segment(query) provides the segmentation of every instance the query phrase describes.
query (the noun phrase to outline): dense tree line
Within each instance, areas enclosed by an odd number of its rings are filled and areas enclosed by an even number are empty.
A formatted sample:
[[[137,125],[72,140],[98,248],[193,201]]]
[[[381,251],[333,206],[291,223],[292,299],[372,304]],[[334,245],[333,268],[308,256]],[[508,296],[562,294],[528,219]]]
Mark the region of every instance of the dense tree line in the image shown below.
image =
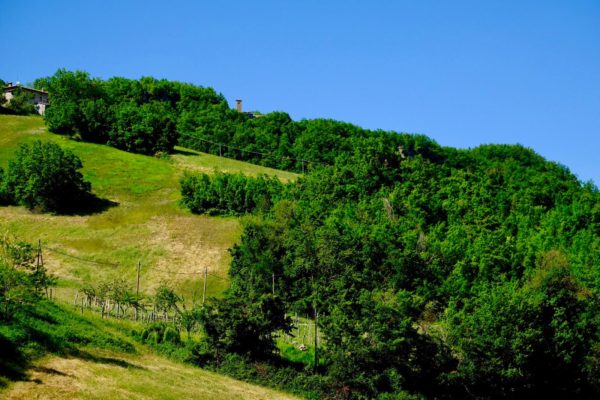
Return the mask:
[[[63,71],[35,83],[49,88],[51,105],[45,120],[54,132],[75,133],[88,140],[146,154],[172,150],[176,142],[192,148],[283,169],[302,171],[310,160],[308,173],[277,196],[261,200],[269,185],[234,176],[186,177],[182,183],[186,205],[197,212],[248,212],[258,205],[264,215],[246,220],[241,242],[232,249],[231,286],[223,299],[213,301],[204,311],[206,340],[216,360],[229,351],[253,359],[267,357],[273,349],[274,332],[289,328],[283,312],[301,312],[319,316],[319,326],[324,334],[322,373],[331,396],[361,398],[391,398],[411,395],[441,398],[597,397],[600,393],[600,298],[600,193],[592,183],[581,183],[563,166],[548,161],[523,146],[485,145],[468,151],[441,147],[424,136],[365,130],[347,123],[323,119],[295,121],[281,111],[257,117],[231,110],[222,96],[210,89],[150,78],[97,80],[84,73]]]
[[[232,248],[231,287],[223,300],[214,303],[228,312],[213,312],[213,325],[219,317],[232,319],[229,302],[271,294],[273,276],[277,276],[275,294],[287,312],[319,313],[319,324],[326,338],[321,350],[326,361],[322,371],[329,379],[330,395],[358,398],[389,398],[409,393],[431,397],[521,398],[538,396],[591,398],[598,395],[600,355],[599,319],[600,245],[600,191],[590,183],[581,184],[565,167],[548,161],[523,146],[489,145],[469,150],[444,149],[432,142],[403,143],[401,148],[382,146],[376,139],[353,153],[339,155],[333,166],[321,168],[299,179],[264,217],[246,221],[241,243]],[[253,320],[252,308],[236,314],[240,321]],[[240,342],[231,351],[253,353]]]
[[[408,156],[418,149],[427,150],[429,139],[423,136],[366,130],[348,123],[326,119],[293,121],[286,112],[258,113],[242,113],[230,108],[224,97],[212,89],[189,84],[146,77],[137,80],[115,77],[105,80],[90,77],[87,72],[60,69],[51,77],[37,79],[34,84],[36,88],[47,88],[50,105],[44,119],[52,132],[74,135],[86,141],[108,144],[127,151],[151,155],[160,152],[171,152],[175,144],[210,153],[281,169],[302,172],[327,164],[332,164],[340,154],[351,154],[360,148],[373,147],[374,141],[380,149],[396,149],[403,145],[404,156]]]
[[[276,200],[283,194],[284,186],[277,178],[265,176],[249,177],[242,174],[226,174],[218,172],[212,175],[204,174],[185,174],[181,180],[182,204],[195,213],[207,213],[212,215],[221,214],[242,214],[257,211],[267,211]]]
[[[351,154],[357,149],[365,147],[367,143],[378,142],[380,146],[390,149],[409,143],[411,152],[419,143],[429,141],[425,136],[400,134],[394,132],[374,131],[365,130],[349,123],[326,119],[293,121],[287,113],[277,112],[252,117],[224,108],[213,108],[204,114],[198,115],[190,123],[178,125],[180,137],[178,142],[183,146],[214,154],[242,160],[257,164],[279,169],[303,172],[333,163],[339,154]]]
[[[128,151],[151,155],[160,152],[171,152],[177,141],[177,125],[185,122],[188,115],[197,113],[203,110],[226,105],[224,98],[212,89],[147,77],[137,80],[115,77],[105,81],[97,78],[91,78],[86,72],[80,71],[73,72],[62,69],[50,77],[37,79],[34,84],[37,88],[48,88],[50,105],[46,113],[45,121],[51,131],[56,133],[78,135],[82,140],[110,145]]]

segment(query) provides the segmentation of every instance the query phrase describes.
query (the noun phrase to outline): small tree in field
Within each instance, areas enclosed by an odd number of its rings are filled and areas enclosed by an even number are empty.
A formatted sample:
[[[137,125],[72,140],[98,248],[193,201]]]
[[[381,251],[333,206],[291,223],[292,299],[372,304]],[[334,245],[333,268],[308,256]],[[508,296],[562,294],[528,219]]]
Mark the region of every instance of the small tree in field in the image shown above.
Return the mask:
[[[48,287],[55,284],[55,278],[47,272],[45,268],[34,262],[34,254],[33,247],[28,243],[16,240],[5,233],[0,239],[0,320],[10,319],[13,312],[20,309],[22,310],[26,307],[38,301]]]
[[[30,145],[24,144],[16,151],[15,158],[9,161],[8,167],[4,174],[2,191],[8,202],[24,206],[30,209],[37,209],[44,211],[65,212],[81,206],[82,202],[90,196],[91,184],[83,179],[82,175],[79,171],[82,167],[81,159],[68,150],[64,150],[55,143],[36,141]]]

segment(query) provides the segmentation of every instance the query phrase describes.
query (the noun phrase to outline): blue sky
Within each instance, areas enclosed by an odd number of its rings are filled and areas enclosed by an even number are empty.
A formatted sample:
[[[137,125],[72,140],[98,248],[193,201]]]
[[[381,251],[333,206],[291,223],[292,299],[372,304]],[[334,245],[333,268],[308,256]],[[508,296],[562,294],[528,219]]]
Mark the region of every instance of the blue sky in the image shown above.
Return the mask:
[[[0,55],[0,79],[27,83],[38,77],[52,74],[59,68],[82,69],[97,77],[123,76],[133,78],[152,76],[210,86],[224,94],[233,107],[235,97],[243,97],[246,110],[287,111],[294,119],[324,117],[351,122],[364,127],[426,134],[443,145],[466,148],[485,143],[522,143],[549,159],[566,165],[583,181],[592,180],[600,186],[600,1],[582,1],[349,1],[134,1],[0,1]]]

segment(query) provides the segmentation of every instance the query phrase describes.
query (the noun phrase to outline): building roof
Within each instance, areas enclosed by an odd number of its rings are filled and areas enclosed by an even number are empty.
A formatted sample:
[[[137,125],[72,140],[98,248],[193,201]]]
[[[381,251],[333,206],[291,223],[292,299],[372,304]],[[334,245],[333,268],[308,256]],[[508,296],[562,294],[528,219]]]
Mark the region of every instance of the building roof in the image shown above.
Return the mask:
[[[17,89],[21,89],[30,92],[38,93],[39,94],[48,95],[48,92],[46,91],[36,89],[18,85],[9,84],[3,88],[4,92],[11,92]]]

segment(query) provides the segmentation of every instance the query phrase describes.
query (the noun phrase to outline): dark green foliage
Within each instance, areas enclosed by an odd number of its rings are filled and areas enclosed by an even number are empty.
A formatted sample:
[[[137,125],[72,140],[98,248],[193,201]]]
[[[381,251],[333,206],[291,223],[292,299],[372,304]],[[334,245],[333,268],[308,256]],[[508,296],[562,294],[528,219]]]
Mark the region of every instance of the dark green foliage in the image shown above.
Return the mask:
[[[593,397],[599,389],[597,377],[600,322],[597,309],[600,256],[600,192],[591,184],[582,184],[563,166],[548,162],[524,146],[484,146],[471,150],[444,149],[422,137],[401,137],[401,150],[382,140],[364,139],[361,150],[339,156],[334,166],[316,170],[298,180],[264,217],[246,220],[241,242],[232,249],[232,286],[238,293],[271,293],[271,275],[276,274],[275,292],[284,300],[287,309],[313,315],[316,308],[325,340],[321,352],[326,361],[323,370],[336,385],[356,397],[371,398],[406,391],[431,397],[523,397],[541,395]]]
[[[187,120],[200,111],[213,105],[226,104],[224,98],[209,88],[203,88],[178,82],[173,82],[146,77],[139,80],[133,80],[122,78],[112,78],[106,81],[91,77],[86,72],[80,71],[73,72],[60,69],[52,77],[37,79],[35,86],[48,88],[51,106],[46,113],[45,120],[50,130],[57,133],[78,135],[82,140],[107,144],[128,151],[152,155],[159,152],[171,152],[177,140],[177,125],[185,126]]]
[[[255,357],[263,357],[271,355],[275,350],[274,336],[277,331],[289,331],[290,319],[284,317],[283,301],[276,296],[265,294],[255,297],[247,294],[243,296],[239,293],[230,292],[224,299],[213,299],[212,303],[205,306],[200,314],[200,320],[206,335],[205,339],[210,349],[214,352],[215,357],[218,361],[224,352],[232,352],[251,355]]]
[[[597,398],[600,394],[600,301],[600,192],[592,183],[582,184],[563,166],[548,161],[521,145],[486,145],[470,150],[443,148],[425,136],[366,130],[346,123],[324,119],[295,121],[281,111],[256,117],[231,110],[223,98],[208,89],[146,78],[137,81],[115,78],[103,83],[86,78],[77,88],[88,99],[109,110],[105,121],[94,115],[95,103],[80,104],[80,98],[67,99],[57,111],[56,131],[63,128],[134,151],[156,151],[145,135],[155,123],[159,128],[147,136],[162,137],[174,123],[182,146],[274,167],[308,173],[283,190],[263,180],[253,181],[236,175],[186,176],[182,181],[183,202],[191,211],[233,215],[259,210],[259,215],[245,220],[241,242],[232,248],[231,288],[224,298],[206,305],[201,315],[207,341],[190,351],[192,360],[221,369],[242,379],[268,381],[275,375],[292,388],[298,385],[284,376],[303,376],[274,363],[273,339],[278,329],[287,330],[286,311],[319,316],[319,328],[324,337],[319,350],[323,361],[308,381],[317,382],[316,396],[346,398],[525,398],[544,397]],[[161,107],[165,120],[146,118],[143,107]],[[165,338],[154,331],[151,339],[157,343]],[[110,126],[103,136],[100,127]],[[61,125],[63,119],[76,122]]]
[[[30,209],[38,209],[44,211],[63,212],[78,208],[88,199],[91,186],[89,182],[83,180],[83,176],[79,171],[82,167],[81,159],[68,150],[64,150],[56,144],[49,142],[34,141],[31,145],[24,144],[19,147],[4,174],[2,185],[2,193],[9,203],[23,205]]]
[[[559,252],[552,251],[543,255],[542,264],[522,288],[511,282],[481,289],[477,297],[469,300],[458,310],[455,304],[450,308],[448,317],[451,342],[463,357],[457,372],[473,393],[483,396],[506,397],[561,397],[590,395],[595,381],[588,376],[589,367],[598,363],[598,355],[592,350],[597,346],[598,306],[571,273],[565,256]]]
[[[242,174],[232,174],[216,173],[212,175],[203,174],[195,175],[185,174],[181,180],[182,203],[194,213],[207,213],[212,215],[221,214],[240,214],[268,210],[273,203],[283,194],[284,186],[277,178],[264,176],[248,177]]]
[[[108,144],[125,150],[131,152],[146,154],[154,154],[160,152],[168,152],[172,150],[177,140],[175,129],[175,119],[171,109],[165,102],[153,101],[139,106],[133,103],[122,104],[117,111],[113,128],[109,133],[109,139]]]
[[[238,354],[231,353],[226,355],[220,360],[218,364],[212,363],[204,364],[204,368],[212,369],[219,373],[226,374],[240,380],[252,382],[277,388],[297,394],[307,399],[340,398],[343,392],[332,386],[329,378],[322,376],[311,374],[293,365],[272,361],[257,361],[252,359]]]
[[[51,106],[46,112],[45,121],[52,132],[75,135],[83,140],[108,144],[128,151],[150,154],[172,151],[175,143],[198,150],[276,168],[304,172],[328,164],[333,164],[338,156],[361,152],[372,158],[371,164],[388,164],[397,160],[396,154],[408,157],[418,153],[432,160],[441,160],[441,149],[424,136],[365,130],[352,124],[326,119],[294,121],[285,112],[259,113],[241,113],[230,109],[224,97],[211,89],[183,83],[144,77],[138,80],[115,77],[105,81],[90,77],[88,73],[81,71],[73,72],[61,69],[52,76],[36,80],[35,87],[48,89]]]
[[[161,323],[154,323],[143,329],[141,333],[140,338],[143,342],[152,345],[158,345],[162,344],[171,345],[178,345],[181,343],[179,331],[172,325],[160,322]]]

